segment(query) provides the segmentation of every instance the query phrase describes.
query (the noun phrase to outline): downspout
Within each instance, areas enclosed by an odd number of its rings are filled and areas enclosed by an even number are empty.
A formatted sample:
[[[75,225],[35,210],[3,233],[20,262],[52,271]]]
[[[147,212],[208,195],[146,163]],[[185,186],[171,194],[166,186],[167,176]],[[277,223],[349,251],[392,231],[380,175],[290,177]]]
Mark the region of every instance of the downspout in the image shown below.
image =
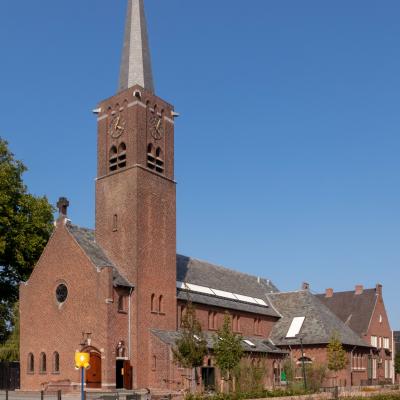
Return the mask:
[[[354,352],[357,347],[358,346],[354,346],[351,352],[351,363],[350,361],[351,368],[350,373],[351,379],[351,386],[353,386],[353,358]]]
[[[394,336],[394,332],[392,329],[392,333],[391,350],[392,357],[391,368],[392,380],[392,384],[395,384],[395,369],[394,371],[395,365],[395,353]]]
[[[129,295],[128,314],[128,356],[130,363],[131,361],[131,304],[133,289],[131,286]]]

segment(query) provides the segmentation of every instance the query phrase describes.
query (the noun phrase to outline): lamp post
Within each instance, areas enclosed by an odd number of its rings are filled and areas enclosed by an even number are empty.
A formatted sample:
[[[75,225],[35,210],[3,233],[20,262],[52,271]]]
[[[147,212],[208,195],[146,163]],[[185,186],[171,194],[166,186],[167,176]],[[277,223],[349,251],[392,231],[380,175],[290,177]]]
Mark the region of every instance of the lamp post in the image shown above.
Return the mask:
[[[305,359],[304,354],[303,341],[302,337],[299,337],[301,347],[302,361],[302,368],[303,376],[304,388],[306,392],[307,390],[307,381],[305,367]]]
[[[80,369],[81,373],[81,400],[85,400],[84,386],[85,370],[86,369],[91,365],[89,364],[90,358],[90,353],[76,352],[75,355],[75,363],[76,367]]]

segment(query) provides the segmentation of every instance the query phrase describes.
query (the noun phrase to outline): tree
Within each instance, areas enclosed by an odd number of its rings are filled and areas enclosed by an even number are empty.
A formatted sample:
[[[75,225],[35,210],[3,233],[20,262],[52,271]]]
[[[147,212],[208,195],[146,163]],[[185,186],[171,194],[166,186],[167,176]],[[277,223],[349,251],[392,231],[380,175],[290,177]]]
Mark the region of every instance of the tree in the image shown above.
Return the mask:
[[[346,367],[347,363],[347,357],[346,352],[343,347],[338,334],[335,333],[331,338],[327,348],[328,362],[328,369],[335,372],[342,370]]]
[[[243,354],[243,350],[241,342],[242,341],[242,337],[233,333],[231,329],[231,316],[227,313],[224,318],[224,322],[222,328],[217,331],[217,335],[213,335],[215,362],[219,368],[224,379],[228,381],[232,380],[232,373],[239,365]]]
[[[400,353],[398,353],[397,355],[396,353],[395,360],[395,370],[396,374],[400,374]]]
[[[22,180],[22,175],[27,169],[21,161],[16,160],[8,148],[8,143],[0,137],[0,343],[4,343],[12,330],[12,308],[18,297],[18,284],[28,279],[49,238],[53,227],[53,209],[46,197],[38,197],[28,193],[27,189]]]
[[[196,378],[196,368],[202,366],[204,358],[208,352],[207,343],[200,324],[196,317],[196,312],[194,307],[190,301],[188,301],[186,311],[183,316],[180,337],[176,340],[175,347],[173,350],[174,361],[181,366],[192,370],[192,382],[191,389],[195,386]]]
[[[19,326],[19,304],[20,303],[16,302],[13,308],[13,321],[12,319],[13,330],[11,334],[7,340],[4,345],[0,346],[0,361],[19,361],[19,336],[20,338],[19,331],[20,333]]]

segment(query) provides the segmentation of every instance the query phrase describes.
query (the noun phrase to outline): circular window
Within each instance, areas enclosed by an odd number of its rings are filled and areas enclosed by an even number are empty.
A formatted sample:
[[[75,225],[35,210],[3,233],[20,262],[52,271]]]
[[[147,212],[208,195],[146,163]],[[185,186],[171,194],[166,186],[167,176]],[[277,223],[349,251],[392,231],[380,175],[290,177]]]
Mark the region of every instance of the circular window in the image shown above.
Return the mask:
[[[62,303],[66,301],[68,294],[68,289],[66,285],[64,284],[59,284],[56,290],[56,298],[59,303]]]

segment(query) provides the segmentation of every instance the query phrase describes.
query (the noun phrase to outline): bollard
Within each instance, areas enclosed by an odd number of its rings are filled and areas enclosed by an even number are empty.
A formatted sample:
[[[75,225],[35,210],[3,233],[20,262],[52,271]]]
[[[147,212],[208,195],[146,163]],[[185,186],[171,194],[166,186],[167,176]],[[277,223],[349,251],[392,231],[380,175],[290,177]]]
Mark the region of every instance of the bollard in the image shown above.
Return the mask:
[[[44,392],[42,389],[41,394],[41,400],[44,400]]]
[[[339,398],[339,390],[338,386],[335,386],[334,391],[334,399],[338,400],[337,399]]]
[[[6,395],[5,400],[8,400],[9,396],[8,398],[9,394],[8,396],[8,388],[6,388],[5,397]]]
[[[62,394],[61,390],[58,390],[57,393],[57,400],[62,400]]]

